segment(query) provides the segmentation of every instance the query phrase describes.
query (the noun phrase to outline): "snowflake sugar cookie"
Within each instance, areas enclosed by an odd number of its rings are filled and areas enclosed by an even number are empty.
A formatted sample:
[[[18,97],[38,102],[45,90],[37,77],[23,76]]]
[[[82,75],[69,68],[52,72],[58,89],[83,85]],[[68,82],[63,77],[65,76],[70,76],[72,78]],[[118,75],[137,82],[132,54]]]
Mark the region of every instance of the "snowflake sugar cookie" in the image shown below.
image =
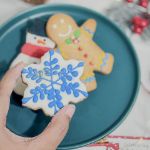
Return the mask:
[[[52,50],[48,52],[41,58],[41,63],[39,64],[32,64],[24,68],[22,72],[22,76],[23,80],[28,86],[25,91],[24,93],[24,97],[22,101],[23,106],[25,106],[34,110],[41,109],[43,110],[45,114],[52,116],[57,112],[64,106],[70,103],[70,102],[74,103],[78,103],[84,99],[88,96],[85,85],[80,81],[80,78],[83,72],[84,64],[85,63],[81,61],[71,60],[65,61],[60,54],[59,54],[53,50]]]

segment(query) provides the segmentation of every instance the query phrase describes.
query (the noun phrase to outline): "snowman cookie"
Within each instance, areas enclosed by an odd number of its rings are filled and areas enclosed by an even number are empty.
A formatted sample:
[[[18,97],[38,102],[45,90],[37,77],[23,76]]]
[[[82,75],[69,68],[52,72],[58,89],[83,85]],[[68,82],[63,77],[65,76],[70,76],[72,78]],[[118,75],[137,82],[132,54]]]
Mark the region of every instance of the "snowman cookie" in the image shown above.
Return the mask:
[[[104,74],[109,74],[112,70],[114,59],[113,55],[109,53],[105,53],[92,39],[96,30],[96,24],[95,20],[91,19],[89,19],[80,27],[78,27],[78,26],[74,20],[69,16],[65,14],[57,14],[53,16],[48,20],[46,28],[47,34],[50,38],[56,42],[64,59],[71,59],[82,60],[85,62],[85,66],[83,76],[82,74],[81,80],[85,83],[87,90],[87,91],[91,91],[95,89],[96,89],[97,86],[94,71],[96,71],[100,72]]]
[[[10,67],[12,67],[14,66],[21,61],[28,65],[28,64],[35,63],[39,63],[40,61],[41,56],[43,56],[46,52],[55,47],[55,43],[46,36],[45,29],[45,21],[38,19],[36,19],[31,22],[30,20],[29,22],[29,26],[27,30],[26,37],[26,41],[24,45],[22,46],[21,51],[16,58],[15,58]],[[26,87],[27,86],[23,83],[21,78],[19,78],[15,88],[14,90],[16,94],[24,96],[23,95],[24,91]]]
[[[83,61],[71,60],[64,60],[60,54],[53,50],[51,50],[42,56],[40,64],[32,64],[24,68],[22,72],[22,76],[23,80],[28,86],[25,91],[24,93],[24,97],[22,101],[23,106],[25,106],[34,110],[41,109],[43,110],[46,115],[52,116],[57,112],[63,107],[71,102],[73,103],[77,103],[83,100],[88,97],[88,93],[87,93],[85,85],[80,81],[80,78],[83,72],[84,67],[84,63]]]

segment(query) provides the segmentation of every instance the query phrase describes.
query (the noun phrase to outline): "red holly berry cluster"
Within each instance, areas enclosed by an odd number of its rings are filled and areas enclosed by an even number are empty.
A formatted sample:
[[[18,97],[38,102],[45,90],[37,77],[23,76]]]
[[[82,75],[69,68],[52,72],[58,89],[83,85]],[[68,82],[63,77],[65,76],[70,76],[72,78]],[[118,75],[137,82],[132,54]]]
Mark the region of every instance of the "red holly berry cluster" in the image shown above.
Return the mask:
[[[141,34],[142,34],[145,28],[148,27],[149,23],[149,20],[145,18],[143,18],[140,16],[134,16],[132,19],[133,29],[132,29],[134,33]]]
[[[139,5],[145,8],[149,7],[148,6],[148,0],[140,0]]]
[[[135,33],[140,34],[142,34],[145,28],[149,26],[149,19],[141,16],[134,16],[131,21],[133,25],[132,27],[132,31]],[[138,5],[142,6],[140,7],[148,8],[149,2],[148,0],[139,0]],[[129,3],[133,3],[135,1],[133,0],[125,0]]]
[[[139,5],[145,8],[149,7],[148,6],[148,0],[140,0],[139,3]],[[130,3],[134,2],[134,0],[125,0],[129,3]]]

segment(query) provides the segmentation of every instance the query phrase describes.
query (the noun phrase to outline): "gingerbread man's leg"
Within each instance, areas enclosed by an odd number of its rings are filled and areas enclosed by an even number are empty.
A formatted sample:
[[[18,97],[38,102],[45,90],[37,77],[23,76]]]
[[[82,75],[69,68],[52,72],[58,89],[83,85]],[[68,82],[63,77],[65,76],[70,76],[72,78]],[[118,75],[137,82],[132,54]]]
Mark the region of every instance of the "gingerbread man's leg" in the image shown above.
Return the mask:
[[[114,56],[113,55],[109,53],[105,53],[105,58],[104,56],[103,61],[101,65],[100,66],[100,72],[104,74],[108,74],[111,73],[113,67],[114,61]]]
[[[108,74],[111,73],[113,67],[114,61],[114,56],[110,53],[106,53],[102,50],[100,48],[99,53],[99,55],[97,54],[98,57],[96,58],[100,61],[99,62],[96,66],[95,70],[100,72],[104,74]]]
[[[97,86],[95,75],[94,74],[92,69],[91,71],[91,68],[86,65],[85,64],[83,75],[82,73],[81,79],[84,84],[85,84],[87,92],[88,91],[89,92],[95,90]]]
[[[97,87],[96,79],[95,76],[93,76],[86,79],[87,80],[82,80],[82,81],[85,85],[86,86],[86,90],[89,92],[95,90]]]
[[[84,23],[80,28],[87,32],[91,37],[92,39],[94,35],[96,30],[96,21],[93,19],[89,19],[85,22]]]

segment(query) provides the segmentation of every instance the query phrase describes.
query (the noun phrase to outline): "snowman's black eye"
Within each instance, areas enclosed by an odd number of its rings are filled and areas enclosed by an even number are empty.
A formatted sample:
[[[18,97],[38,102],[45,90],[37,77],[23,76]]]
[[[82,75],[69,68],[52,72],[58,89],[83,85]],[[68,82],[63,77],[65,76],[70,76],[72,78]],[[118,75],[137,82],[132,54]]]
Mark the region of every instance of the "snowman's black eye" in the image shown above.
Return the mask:
[[[46,39],[42,39],[45,41],[46,43]]]
[[[35,40],[38,38],[34,37]]]

